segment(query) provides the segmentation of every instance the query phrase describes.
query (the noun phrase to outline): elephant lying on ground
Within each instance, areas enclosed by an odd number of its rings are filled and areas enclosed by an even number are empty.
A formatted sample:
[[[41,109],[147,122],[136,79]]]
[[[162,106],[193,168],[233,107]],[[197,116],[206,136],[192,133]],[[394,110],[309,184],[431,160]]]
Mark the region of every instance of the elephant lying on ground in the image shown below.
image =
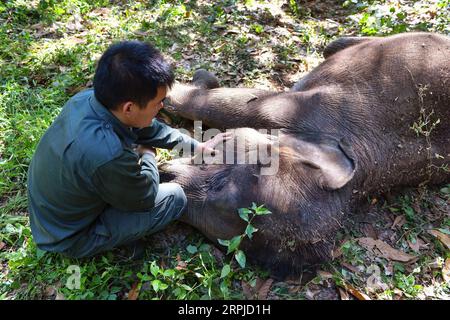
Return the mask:
[[[182,184],[188,199],[188,210],[181,219],[199,230],[215,243],[219,239],[228,239],[243,233],[246,223],[239,218],[236,209],[250,206],[252,202],[265,205],[273,214],[255,219],[254,225],[259,229],[251,241],[245,240],[242,246],[249,260],[271,270],[274,275],[282,276],[297,272],[304,263],[316,263],[330,259],[336,236],[344,216],[372,195],[403,186],[417,186],[423,183],[437,184],[450,181],[450,172],[447,166],[450,162],[450,38],[441,35],[425,33],[409,33],[382,38],[341,38],[330,44],[325,51],[326,60],[295,85],[292,91],[280,93],[247,88],[217,88],[217,81],[203,71],[196,74],[192,85],[175,85],[168,98],[168,110],[188,119],[201,121],[209,127],[222,129],[236,128],[235,139],[245,136],[247,143],[266,146],[279,156],[277,174],[262,175],[263,164],[206,164],[196,165],[181,159],[171,161],[161,167],[162,178]],[[273,139],[253,129],[280,129],[276,147]]]

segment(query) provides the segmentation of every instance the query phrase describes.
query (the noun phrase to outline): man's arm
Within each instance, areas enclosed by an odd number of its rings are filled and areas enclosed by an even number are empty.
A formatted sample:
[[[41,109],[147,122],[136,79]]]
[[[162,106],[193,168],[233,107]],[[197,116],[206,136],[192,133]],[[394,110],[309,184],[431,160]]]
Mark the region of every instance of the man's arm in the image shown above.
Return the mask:
[[[183,134],[178,130],[167,125],[155,119],[153,119],[151,126],[140,129],[135,131],[138,136],[137,144],[145,145],[149,145],[156,148],[171,149],[180,143],[184,146],[190,146],[192,150],[196,150],[198,146],[199,142],[185,134]]]
[[[99,167],[93,175],[93,182],[96,189],[103,200],[112,206],[120,210],[127,211],[144,211],[154,206],[155,198],[158,191],[159,183],[159,175],[154,156],[151,152],[147,152],[142,155],[141,164],[138,164],[139,158],[137,154],[130,150],[124,150],[121,156]]]
[[[136,132],[138,137],[137,143],[141,145],[148,145],[153,147],[170,149],[174,148],[177,144],[182,143],[183,150],[187,150],[190,145],[192,152],[214,152],[215,146],[222,142],[226,141],[232,138],[232,132],[220,133],[208,141],[204,142],[200,142],[182,133],[178,130],[173,128],[154,119],[151,126],[137,130]]]

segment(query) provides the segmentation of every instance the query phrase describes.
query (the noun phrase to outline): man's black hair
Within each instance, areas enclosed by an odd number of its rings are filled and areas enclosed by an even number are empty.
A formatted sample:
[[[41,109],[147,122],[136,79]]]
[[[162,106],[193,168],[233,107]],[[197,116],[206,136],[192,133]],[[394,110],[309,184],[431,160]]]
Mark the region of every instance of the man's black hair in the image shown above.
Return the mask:
[[[94,77],[94,90],[95,96],[99,102],[109,109],[115,109],[122,103],[129,101],[137,103],[140,108],[144,108],[150,100],[156,97],[157,93],[157,88],[163,86],[171,87],[174,80],[174,75],[171,67],[164,59],[158,49],[157,49],[150,44],[138,41],[123,41],[112,45],[107,49],[100,59]]]

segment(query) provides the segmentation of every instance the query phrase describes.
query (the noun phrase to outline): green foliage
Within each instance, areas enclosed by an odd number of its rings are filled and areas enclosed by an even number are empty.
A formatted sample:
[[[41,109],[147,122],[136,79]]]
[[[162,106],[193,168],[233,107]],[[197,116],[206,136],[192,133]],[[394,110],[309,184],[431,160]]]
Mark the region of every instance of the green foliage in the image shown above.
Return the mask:
[[[245,268],[246,264],[246,258],[245,253],[241,250],[239,248],[244,238],[247,237],[251,240],[254,233],[258,231],[251,223],[255,217],[260,216],[271,214],[271,213],[264,205],[258,206],[254,202],[250,208],[240,208],[238,211],[239,217],[247,223],[244,233],[236,236],[229,240],[218,239],[219,244],[227,247],[227,255],[233,252],[233,256],[240,266],[241,268]]]
[[[253,24],[251,27],[252,30],[257,34],[261,34],[263,32],[264,28],[262,25],[258,24]]]
[[[7,299],[12,293],[16,299],[27,298],[35,299],[62,298],[69,300],[90,299],[112,300],[126,299],[134,289],[137,299],[242,299],[242,294],[236,288],[235,280],[254,278],[254,273],[250,271],[232,271],[230,264],[223,264],[213,255],[214,247],[201,241],[194,244],[189,244],[185,250],[175,248],[173,253],[164,264],[159,256],[153,253],[142,261],[135,262],[121,259],[116,253],[110,252],[88,259],[70,259],[58,254],[45,252],[36,248],[31,236],[29,226],[24,224],[25,217],[2,217],[1,229],[3,238],[9,248],[15,245],[15,249],[0,252],[0,259],[8,261],[9,273],[0,275],[0,295]],[[67,284],[71,275],[68,271],[69,266],[76,266],[80,268],[80,288],[70,288]],[[238,259],[242,258],[238,252]]]
[[[397,0],[384,0],[380,1],[364,0],[352,0],[343,2],[345,7],[353,7],[356,13],[350,17],[352,21],[356,22],[361,33],[365,35],[387,35],[410,31],[437,31],[449,33],[450,31],[449,27],[450,17],[448,13],[450,8],[450,4],[449,0],[441,0],[432,2],[428,1],[414,1],[403,3]],[[416,19],[420,15],[423,19]]]
[[[414,275],[410,274],[411,275],[406,275],[402,273],[396,273],[395,276],[395,280],[396,286],[400,289],[409,297],[416,297],[422,288],[422,286],[420,285],[416,285]]]
[[[289,0],[289,8],[291,12],[294,16],[299,18],[303,16],[304,14],[302,10],[301,9],[301,5],[297,2],[300,2],[297,0]]]
[[[445,195],[450,195],[450,184],[445,187],[441,189],[440,190],[441,193]]]
[[[0,216],[0,242],[3,242],[8,245],[13,246],[20,245],[27,240],[26,238],[30,237],[30,231],[28,225],[27,226],[28,221],[27,217],[18,215],[11,215],[2,213]]]
[[[125,289],[133,274],[128,268],[115,262],[113,255],[109,253],[96,259],[86,260],[69,259],[57,254],[45,252],[37,248],[32,238],[27,218],[22,216],[1,215],[0,220],[0,242],[4,243],[8,249],[3,248],[0,252],[0,262],[7,261],[8,273],[0,275],[0,295],[6,298],[9,294],[14,294],[14,299],[44,299],[49,298],[49,290],[54,291],[53,296],[57,293],[63,295],[65,299],[116,299],[118,291]],[[81,270],[80,289],[70,290],[65,285],[69,275],[66,270],[72,265],[78,265]]]
[[[2,173],[2,178],[0,181],[0,193],[4,194],[24,187],[28,165],[30,161],[39,138],[50,124],[60,108],[61,99],[56,89],[44,89],[30,90],[25,86],[16,84],[8,83],[2,86],[4,90],[0,95],[0,114],[2,114],[5,120],[2,124],[2,128],[1,135],[4,142],[0,146],[3,157],[0,163],[0,170]]]
[[[350,240],[346,242],[341,246],[341,250],[343,254],[343,256],[345,260],[353,265],[358,265],[363,264],[364,258],[364,249],[359,246],[355,241]]]

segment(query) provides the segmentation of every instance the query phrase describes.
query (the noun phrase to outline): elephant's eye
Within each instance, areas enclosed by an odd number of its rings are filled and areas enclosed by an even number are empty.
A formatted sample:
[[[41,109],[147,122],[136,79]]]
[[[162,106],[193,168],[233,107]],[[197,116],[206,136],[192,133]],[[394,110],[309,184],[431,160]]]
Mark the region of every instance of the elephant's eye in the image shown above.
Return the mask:
[[[208,187],[208,191],[217,192],[221,191],[228,182],[230,171],[231,173],[231,168],[227,168],[215,173],[206,179],[206,184]]]

